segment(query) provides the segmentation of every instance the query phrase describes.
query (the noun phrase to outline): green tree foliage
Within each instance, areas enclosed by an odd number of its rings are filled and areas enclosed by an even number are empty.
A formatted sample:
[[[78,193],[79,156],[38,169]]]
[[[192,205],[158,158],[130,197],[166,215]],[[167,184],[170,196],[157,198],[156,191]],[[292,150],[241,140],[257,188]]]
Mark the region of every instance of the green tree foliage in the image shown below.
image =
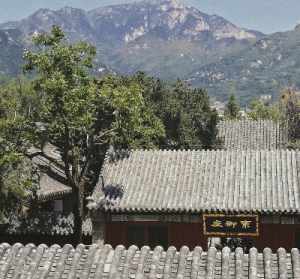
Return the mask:
[[[89,74],[95,54],[95,48],[84,42],[73,44],[66,43],[62,30],[58,27],[53,27],[51,33],[42,34],[35,37],[34,42],[38,50],[37,52],[27,51],[24,56],[26,61],[25,71],[35,73],[36,77],[33,82],[34,92],[38,95],[39,104],[33,114],[32,123],[41,123],[40,128],[34,131],[36,143],[42,146],[44,142],[48,142],[58,147],[60,151],[64,170],[69,184],[72,188],[75,195],[77,205],[74,209],[77,240],[81,242],[82,232],[82,220],[84,213],[84,197],[98,178],[104,151],[109,144],[123,147],[130,146],[140,147],[157,142],[164,134],[163,126],[146,105],[140,86],[136,82],[110,77],[98,81],[92,78]]]
[[[19,183],[11,184],[17,186],[12,193],[17,193],[15,201],[30,190],[33,184],[34,169],[26,157],[30,146],[36,147],[41,151],[29,155],[30,159],[34,155],[44,156],[63,169],[75,196],[77,205],[74,209],[77,240],[81,240],[82,218],[84,217],[85,197],[90,193],[98,178],[103,157],[108,147],[112,145],[118,148],[183,148],[208,149],[217,147],[217,125],[218,117],[216,111],[210,108],[209,98],[204,90],[190,88],[180,80],[172,85],[139,73],[131,77],[108,76],[99,80],[91,76],[92,63],[95,53],[95,48],[83,42],[68,44],[60,28],[54,27],[51,32],[34,37],[35,51],[28,51],[23,55],[26,61],[25,72],[32,74],[33,80],[29,82],[21,80],[8,83],[1,92],[1,112],[5,111],[2,131],[6,142],[13,142],[18,149],[12,149],[13,153],[6,153],[8,157],[2,156],[4,166],[10,157],[10,166],[2,171],[4,177],[16,177],[17,170],[22,178]],[[44,154],[44,146],[49,143],[56,145],[62,158],[57,160]]]
[[[29,160],[20,153],[13,150],[4,150],[2,143],[0,149],[0,195],[1,199],[0,208],[0,224],[7,222],[7,217],[12,214],[18,214],[22,209],[22,201],[30,198],[30,194],[34,192],[35,186],[33,182],[34,176],[34,169],[31,165],[31,161]]]
[[[235,95],[230,95],[228,103],[227,102],[226,107],[224,113],[224,117],[227,119],[232,120],[236,119],[240,119],[241,115],[240,114],[240,107],[236,99]]]
[[[300,92],[298,92],[290,88],[284,89],[281,95],[281,106],[284,116],[284,118],[288,125],[288,129],[290,145],[291,148],[298,149],[300,148]]]
[[[268,120],[278,121],[282,120],[282,114],[278,105],[279,104],[267,104],[261,100],[253,100],[250,104],[250,111],[247,115],[250,119],[257,120],[263,119],[264,120]]]
[[[190,149],[209,149],[217,147],[219,143],[217,139],[217,128],[218,116],[215,110],[211,109],[207,93],[201,89],[194,89],[190,88],[183,82],[179,80],[175,83],[171,84],[167,84],[158,79],[147,77],[144,73],[140,72],[135,75],[132,79],[138,82],[143,89],[144,98],[145,98],[155,113],[161,120],[165,127],[166,137],[161,140],[160,145],[161,148]]]
[[[38,175],[36,170],[29,159],[24,156],[28,143],[28,123],[26,120],[26,107],[23,96],[23,91],[17,82],[11,82],[2,86],[0,90],[0,201],[0,224],[6,221],[8,215],[13,214],[18,214],[22,208],[22,200],[27,199],[36,191]]]
[[[98,118],[102,123],[108,123],[109,127],[113,127],[115,131],[110,138],[110,144],[123,148],[158,148],[160,142],[165,136],[165,129],[163,123],[155,113],[154,109],[144,93],[144,88],[138,83],[135,80],[122,77],[110,76],[105,78],[98,83],[103,93],[108,92],[109,94],[105,95],[105,99],[109,101],[104,102],[104,106],[102,109],[102,117],[99,113]]]

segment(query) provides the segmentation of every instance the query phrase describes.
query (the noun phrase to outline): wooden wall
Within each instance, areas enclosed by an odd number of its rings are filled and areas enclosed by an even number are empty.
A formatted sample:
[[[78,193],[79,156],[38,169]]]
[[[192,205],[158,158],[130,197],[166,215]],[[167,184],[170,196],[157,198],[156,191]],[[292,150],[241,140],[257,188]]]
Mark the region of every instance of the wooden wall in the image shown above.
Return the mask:
[[[196,246],[200,246],[207,250],[207,237],[203,235],[203,229],[202,218],[198,218],[199,222],[168,222],[158,221],[148,222],[140,221],[136,222],[132,221],[122,221],[108,222],[106,225],[106,242],[114,246],[114,247],[120,244],[124,245],[128,247],[127,238],[127,227],[128,225],[137,223],[142,225],[155,224],[164,224],[168,226],[168,234],[169,246],[172,245],[179,249],[184,245],[185,245],[192,249]],[[261,251],[266,247],[270,247],[274,251],[281,247],[288,249],[296,247],[300,244],[300,224],[270,224],[260,223],[260,232],[258,237],[252,237],[255,248],[256,247]],[[298,236],[298,243],[297,240],[297,234]]]
[[[168,232],[169,246],[174,246],[178,249],[185,245],[193,249],[196,246],[200,246],[207,249],[207,239],[202,233],[202,224],[198,223],[167,223],[168,228]],[[127,241],[127,226],[135,222],[112,222],[106,224],[106,243],[110,244],[114,247],[120,244],[124,245],[128,248],[129,244]],[[149,225],[149,222],[139,222],[140,225]],[[151,224],[156,225],[162,224],[159,222],[151,222]]]
[[[255,240],[255,245],[260,251],[265,247],[271,247],[274,251],[281,247],[291,250],[290,249],[295,247],[300,249],[300,247],[297,247],[297,243],[296,239],[299,234],[298,238],[300,239],[300,224],[260,224],[260,233],[259,237]]]

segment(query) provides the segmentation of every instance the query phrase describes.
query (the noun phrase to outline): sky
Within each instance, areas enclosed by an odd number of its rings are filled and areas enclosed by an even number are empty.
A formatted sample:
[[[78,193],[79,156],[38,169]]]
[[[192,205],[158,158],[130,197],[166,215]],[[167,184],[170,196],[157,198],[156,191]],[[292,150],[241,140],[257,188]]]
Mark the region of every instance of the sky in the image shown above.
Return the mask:
[[[203,12],[211,14],[216,14],[222,16],[237,25],[245,28],[257,30],[266,33],[271,33],[279,31],[283,31],[293,29],[297,23],[300,23],[300,0],[181,0],[188,5],[194,6]],[[133,2],[133,0],[0,0],[0,22],[12,20],[17,20],[28,16],[40,8],[45,8],[58,9],[65,6],[70,6],[78,8],[82,8],[87,10],[107,5]]]

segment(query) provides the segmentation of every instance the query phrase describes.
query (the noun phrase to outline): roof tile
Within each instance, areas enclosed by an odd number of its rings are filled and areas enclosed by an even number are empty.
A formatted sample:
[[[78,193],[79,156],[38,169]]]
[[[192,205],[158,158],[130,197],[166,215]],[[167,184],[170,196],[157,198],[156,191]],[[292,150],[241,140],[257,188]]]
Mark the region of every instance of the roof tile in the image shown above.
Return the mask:
[[[29,244],[25,246],[18,244],[11,246],[7,244],[0,244],[0,278],[17,278],[22,274],[24,278],[67,278],[71,279],[80,278],[134,278],[138,279],[151,278],[182,278],[187,279],[202,278],[222,278],[226,279],[233,278],[300,278],[299,255],[299,250],[294,248],[289,252],[282,248],[278,249],[276,253],[272,253],[271,249],[267,248],[261,254],[253,247],[248,255],[239,247],[233,252],[226,246],[221,252],[212,247],[207,251],[203,251],[200,247],[196,247],[192,250],[185,246],[178,251],[172,246],[165,252],[161,247],[157,247],[153,250],[146,246],[138,249],[135,245],[126,250],[122,245],[114,249],[109,245],[97,245],[85,246],[81,244],[75,248],[69,245],[62,247],[55,245],[48,247],[44,245],[36,246]]]
[[[51,162],[47,159],[40,155],[35,157],[34,157],[33,161],[35,165],[39,167],[41,172],[39,185],[40,187],[37,192],[37,196],[40,201],[45,201],[62,198],[64,196],[72,193],[72,188],[67,185],[67,180],[65,175],[62,169]]]
[[[265,149],[270,150],[286,148],[288,139],[288,134],[287,129],[282,123],[269,120],[227,120],[221,121],[218,125],[218,129],[219,131],[218,136],[223,142],[224,149],[229,150],[254,150]]]
[[[136,150],[128,153],[129,155],[116,161],[112,161],[107,158],[103,167],[104,192],[101,184],[97,185],[93,197],[97,204],[105,200],[104,209],[109,211],[180,212],[201,212],[205,211],[222,212],[253,212],[268,213],[272,212],[291,213],[300,212],[299,206],[300,202],[299,190],[300,182],[300,151],[278,150],[248,150],[240,151],[236,150],[198,151],[176,151],[158,150],[144,151]],[[124,191],[110,194],[111,189],[115,189],[121,185]]]

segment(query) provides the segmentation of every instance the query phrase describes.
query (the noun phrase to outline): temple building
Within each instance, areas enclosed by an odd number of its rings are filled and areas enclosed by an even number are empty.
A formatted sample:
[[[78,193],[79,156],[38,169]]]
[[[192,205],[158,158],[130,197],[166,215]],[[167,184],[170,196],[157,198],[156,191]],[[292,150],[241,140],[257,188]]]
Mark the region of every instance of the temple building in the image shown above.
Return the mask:
[[[178,248],[186,244],[191,248],[199,245],[206,249],[208,244],[208,237],[221,237],[234,236],[249,239],[250,245],[261,249],[268,246],[274,249],[281,247],[289,248],[300,247],[300,220],[299,216],[300,206],[300,152],[287,150],[257,151],[253,150],[243,151],[197,151],[137,150],[122,154],[117,158],[112,159],[107,157],[103,168],[101,180],[94,193],[91,206],[98,209],[94,214],[94,242],[101,241],[114,245],[121,244],[128,246],[134,244],[141,246],[147,244],[152,247],[159,245],[166,247],[173,245]],[[248,228],[240,227],[243,221],[249,221]],[[230,228],[229,224],[235,228]]]
[[[37,201],[40,203],[42,208],[49,211],[53,211],[63,213],[63,212],[68,213],[72,211],[74,205],[73,203],[72,188],[68,185],[66,177],[64,171],[53,163],[47,159],[41,156],[38,156],[33,159],[35,165],[39,168],[40,172],[40,176],[39,187],[36,194]]]
[[[224,148],[220,150],[143,150],[121,151],[107,154],[98,184],[90,200],[89,206],[92,210],[93,232],[93,242],[98,243],[107,243],[115,246],[121,243],[127,247],[133,244],[140,246],[147,245],[153,247],[160,245],[166,248],[171,245],[179,248],[185,244],[191,249],[199,245],[206,249],[216,237],[222,243],[232,239],[242,241],[248,248],[254,246],[261,250],[267,246],[273,249],[300,247],[300,152],[285,149],[287,142],[286,129],[277,123],[270,121],[245,121],[228,121],[219,123],[219,133],[224,142]]]
[[[0,242],[6,241],[11,243],[18,242],[27,243],[32,242],[36,244],[42,243],[51,244],[56,243],[60,244],[73,242],[74,222],[73,208],[75,205],[72,189],[68,184],[63,170],[49,159],[53,156],[57,156],[53,147],[47,149],[47,158],[40,155],[33,157],[33,164],[39,169],[39,186],[36,192],[28,197],[23,206],[23,213],[18,215],[12,214],[8,217],[7,224],[0,226]],[[89,238],[91,230],[88,221],[85,220],[83,228],[85,235]]]

